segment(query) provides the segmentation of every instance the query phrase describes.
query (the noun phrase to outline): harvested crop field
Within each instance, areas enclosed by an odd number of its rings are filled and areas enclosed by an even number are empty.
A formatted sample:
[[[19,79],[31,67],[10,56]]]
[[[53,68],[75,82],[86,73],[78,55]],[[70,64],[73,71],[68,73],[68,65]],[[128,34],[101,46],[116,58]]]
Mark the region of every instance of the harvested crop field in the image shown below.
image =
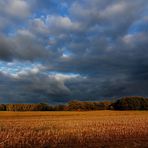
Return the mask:
[[[91,111],[89,112],[0,112],[0,148],[148,148],[148,111]]]

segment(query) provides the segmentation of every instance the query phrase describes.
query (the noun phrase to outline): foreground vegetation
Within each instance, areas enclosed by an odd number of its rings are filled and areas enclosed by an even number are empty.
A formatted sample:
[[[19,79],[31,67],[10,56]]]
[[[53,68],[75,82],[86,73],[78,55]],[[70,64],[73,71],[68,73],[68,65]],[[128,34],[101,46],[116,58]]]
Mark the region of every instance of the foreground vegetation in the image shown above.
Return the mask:
[[[9,148],[71,148],[148,148],[148,111],[104,111],[76,112],[70,112],[65,112],[0,112],[0,147]]]
[[[67,104],[63,105],[59,105],[51,106],[52,105],[42,103],[38,104],[1,104],[0,107],[0,111],[82,111],[99,110],[148,110],[148,98],[134,96],[132,97],[124,97],[114,102],[88,102],[76,101],[72,101]]]

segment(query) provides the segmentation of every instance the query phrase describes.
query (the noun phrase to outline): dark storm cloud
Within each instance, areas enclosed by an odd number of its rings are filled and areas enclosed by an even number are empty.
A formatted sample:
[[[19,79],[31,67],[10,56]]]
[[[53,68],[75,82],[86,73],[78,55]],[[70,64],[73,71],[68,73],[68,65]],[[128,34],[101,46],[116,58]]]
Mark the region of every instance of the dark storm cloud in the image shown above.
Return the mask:
[[[40,63],[45,69],[38,72],[18,72],[14,74],[10,72],[1,72],[0,98],[9,98],[13,98],[15,102],[62,102],[73,99],[79,99],[86,100],[93,99],[93,100],[105,97],[118,97],[128,95],[141,95],[148,96],[148,78],[148,53],[147,49],[148,45],[148,3],[144,0],[119,0],[84,0],[68,1],[62,0],[60,3],[52,0],[40,1],[33,0],[31,1],[11,1],[9,0],[0,2],[0,20],[3,20],[0,26],[0,60],[8,62],[19,61],[20,63],[28,61],[35,64]],[[19,13],[15,11],[18,6],[23,10]],[[14,91],[12,91],[10,86],[14,86]],[[7,4],[8,8],[4,8]]]
[[[9,75],[5,73],[0,73],[1,79],[0,89],[1,91],[1,98],[5,97],[7,98],[3,101],[5,102],[10,101],[18,103],[21,102],[50,102],[64,102],[64,98],[65,96],[69,96],[71,92],[70,91],[64,84],[63,79],[59,80],[57,76],[52,75],[50,76],[38,73],[39,74],[37,74],[29,72],[27,73],[22,73],[16,76]]]
[[[8,37],[3,35],[0,35],[0,56],[1,60],[8,61],[12,61],[13,59],[24,60],[31,60],[31,61],[39,59],[46,58],[49,56],[50,56],[50,52],[45,50],[45,48],[43,44],[39,41],[38,40],[37,38],[27,31],[23,30],[19,30],[17,35],[12,37]]]

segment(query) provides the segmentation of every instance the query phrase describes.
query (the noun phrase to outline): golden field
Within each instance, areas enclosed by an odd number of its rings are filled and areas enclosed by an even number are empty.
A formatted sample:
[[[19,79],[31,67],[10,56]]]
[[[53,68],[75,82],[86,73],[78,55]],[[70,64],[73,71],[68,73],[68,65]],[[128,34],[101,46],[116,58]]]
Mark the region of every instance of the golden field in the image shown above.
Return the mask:
[[[148,111],[91,111],[89,112],[0,112],[0,148],[148,148]]]

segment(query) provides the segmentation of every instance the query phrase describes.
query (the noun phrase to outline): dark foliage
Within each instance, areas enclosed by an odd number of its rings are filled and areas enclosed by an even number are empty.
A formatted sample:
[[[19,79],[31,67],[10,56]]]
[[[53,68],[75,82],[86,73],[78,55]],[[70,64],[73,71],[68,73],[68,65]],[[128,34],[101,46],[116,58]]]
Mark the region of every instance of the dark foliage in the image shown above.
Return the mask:
[[[76,101],[72,101],[70,102],[66,105],[59,105],[51,106],[47,104],[42,103],[38,104],[5,104],[7,105],[1,104],[0,107],[0,111],[82,111],[99,110],[104,110],[109,109],[109,107],[111,104],[111,102],[88,102]]]
[[[39,104],[7,104],[6,107],[6,111],[47,111],[48,109],[48,105],[43,103]]]
[[[2,104],[0,104],[0,111],[5,111],[6,109],[6,105]]]
[[[0,104],[0,111],[83,111],[100,110],[148,110],[148,99],[143,97],[139,97],[135,96],[136,97],[124,97],[118,100],[113,103],[114,102],[91,102],[73,101],[70,102],[66,105],[58,105],[52,106],[44,103],[36,104]]]
[[[112,105],[115,110],[148,110],[148,98],[134,96],[132,97],[124,97],[118,100]]]
[[[75,110],[80,111],[78,110],[82,111],[97,110],[105,110],[109,109],[109,105],[111,105],[111,102],[86,102],[76,101],[72,101],[68,103],[67,110],[73,111],[77,111]]]

